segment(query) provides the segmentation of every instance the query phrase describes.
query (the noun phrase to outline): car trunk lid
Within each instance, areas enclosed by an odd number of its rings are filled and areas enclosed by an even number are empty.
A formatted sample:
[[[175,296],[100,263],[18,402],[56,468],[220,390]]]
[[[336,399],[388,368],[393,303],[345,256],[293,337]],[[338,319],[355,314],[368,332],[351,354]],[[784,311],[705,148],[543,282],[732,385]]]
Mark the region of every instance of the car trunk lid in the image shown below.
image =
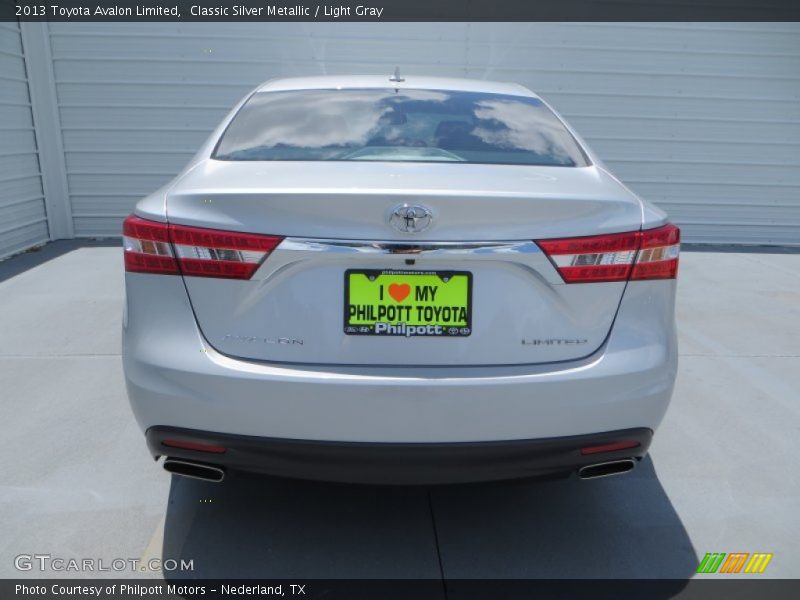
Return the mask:
[[[248,280],[183,276],[199,326],[209,343],[223,353],[244,359],[315,364],[382,365],[511,365],[573,360],[590,354],[602,344],[610,329],[625,286],[625,281],[566,284],[550,259],[532,240],[581,236],[637,230],[641,225],[641,206],[639,200],[600,168],[356,162],[231,162],[207,160],[186,174],[167,194],[167,215],[172,224],[285,237]],[[350,283],[348,272],[385,281],[384,294],[392,284],[411,288],[404,298],[384,296],[386,306],[414,303],[415,311],[427,302],[416,295],[415,282],[431,283],[460,274],[470,274],[469,323],[454,322],[456,331],[432,339],[427,335],[365,335],[359,330],[347,332],[349,303],[344,298]],[[433,217],[428,228],[418,233],[400,232],[388,223],[393,210],[404,205],[425,207]],[[467,302],[457,293],[454,308]]]

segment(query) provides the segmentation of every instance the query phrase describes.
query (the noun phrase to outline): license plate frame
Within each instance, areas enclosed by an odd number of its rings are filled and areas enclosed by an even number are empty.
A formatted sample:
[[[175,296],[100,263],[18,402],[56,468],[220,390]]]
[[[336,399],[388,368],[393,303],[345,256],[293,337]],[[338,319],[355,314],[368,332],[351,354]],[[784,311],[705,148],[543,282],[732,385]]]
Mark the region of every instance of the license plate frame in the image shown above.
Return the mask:
[[[418,270],[353,268],[344,271],[344,290],[343,331],[345,335],[383,337],[465,338],[472,334],[473,275],[470,271],[447,270]],[[372,308],[372,318],[351,319],[351,275],[365,275],[369,281],[365,287],[380,285],[379,279],[384,278],[383,282],[388,285],[383,290],[387,316],[391,307],[404,307],[398,312],[410,315],[411,319],[398,318],[381,321],[377,318],[381,304],[355,305]],[[463,305],[449,305],[449,312],[435,298],[441,284],[454,286],[450,291],[450,296],[465,293]],[[388,288],[394,284],[409,287],[408,295],[401,300],[388,296]],[[417,288],[422,285],[428,288],[434,283],[438,284],[432,302],[425,299],[419,300]],[[422,318],[432,314],[440,317],[430,321]],[[445,322],[444,315],[451,315],[450,323]],[[410,296],[412,301],[404,304]],[[438,334],[437,327],[441,329]]]

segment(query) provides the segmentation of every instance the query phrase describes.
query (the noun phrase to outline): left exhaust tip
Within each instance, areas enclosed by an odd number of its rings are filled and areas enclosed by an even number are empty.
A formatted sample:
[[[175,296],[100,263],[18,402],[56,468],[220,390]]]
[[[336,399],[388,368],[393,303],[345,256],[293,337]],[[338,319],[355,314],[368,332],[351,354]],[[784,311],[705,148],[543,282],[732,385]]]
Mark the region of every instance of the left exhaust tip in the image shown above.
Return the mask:
[[[182,459],[176,459],[167,457],[163,463],[163,468],[168,472],[185,477],[218,483],[223,481],[225,474],[224,468]]]

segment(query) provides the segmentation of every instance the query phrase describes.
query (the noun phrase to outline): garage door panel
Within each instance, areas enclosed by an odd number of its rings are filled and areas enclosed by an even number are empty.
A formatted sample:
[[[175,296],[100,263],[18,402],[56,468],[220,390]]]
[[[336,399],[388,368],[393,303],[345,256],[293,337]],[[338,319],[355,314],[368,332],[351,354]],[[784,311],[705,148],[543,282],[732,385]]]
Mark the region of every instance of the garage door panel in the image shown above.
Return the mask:
[[[23,55],[19,36],[19,32],[17,24],[6,23],[0,22],[0,53],[13,56],[22,57]],[[7,27],[3,27],[3,25],[7,25]]]
[[[46,221],[44,218],[37,218],[35,222],[29,223],[18,223],[13,226],[2,227],[0,235],[0,256],[7,256],[24,251],[32,247],[46,243],[49,239]]]
[[[2,54],[0,54],[0,73],[2,73],[5,78],[10,78],[22,81],[26,81],[26,75],[23,61],[17,56]],[[13,35],[13,33],[6,30],[4,30],[0,35]]]
[[[691,162],[681,161],[669,162],[665,159],[659,162],[653,161],[644,158],[639,160],[608,161],[608,166],[623,179],[637,177],[664,180],[676,180],[689,182],[715,181],[720,183],[743,184],[759,181],[763,184],[800,185],[800,165],[796,163],[784,165],[762,165],[743,163],[739,164],[710,162]]]
[[[39,166],[37,156],[34,151],[23,152],[18,150],[14,153],[0,157],[0,181],[5,180],[19,176],[23,174],[36,174],[39,170]]]
[[[8,153],[17,151],[17,149],[24,152],[28,152],[35,151],[36,146],[35,135],[32,126],[24,126],[18,129],[10,128],[0,125],[0,139],[2,139],[2,143],[0,143],[0,148],[4,149],[3,151]],[[6,124],[11,128],[14,124]]]
[[[101,130],[87,126],[82,129],[67,129],[63,131],[64,145],[74,151],[99,151],[110,150],[135,153],[149,152],[155,149],[172,151],[179,150],[189,154],[203,143],[211,132],[211,128],[193,129],[182,129],[175,127],[160,129],[136,130],[107,128]]]
[[[644,53],[673,52],[680,49],[689,56],[701,56],[705,53],[762,54],[786,53],[796,55],[797,49],[797,32],[793,24],[751,23],[550,23],[545,24],[517,23],[495,23],[470,30],[470,39],[477,43],[492,42],[498,47],[526,44],[541,47],[544,51],[575,47],[601,53],[605,48],[622,49]]]
[[[704,221],[699,223],[688,222],[681,225],[682,231],[682,237],[686,237],[696,243],[730,244],[732,240],[748,240],[748,244],[765,245],[783,245],[787,243],[787,239],[800,239],[800,227],[793,225],[786,225],[778,223],[770,227],[765,227],[761,224],[741,223],[734,224],[724,223],[716,223],[713,227],[709,227],[708,223]]]
[[[0,181],[0,203],[7,201],[16,200],[20,198],[29,198],[42,196],[42,187],[40,177],[38,173],[33,173],[29,174],[22,174]],[[42,203],[42,213],[44,216],[44,208]]]
[[[558,106],[560,112],[567,114],[582,114],[601,107],[612,115],[624,115],[630,118],[643,117],[653,119],[699,119],[715,121],[726,119],[736,120],[746,118],[762,121],[766,120],[775,122],[794,121],[800,123],[800,102],[795,99],[772,100],[768,99],[730,98],[721,98],[715,102],[715,98],[684,97],[674,98],[666,98],[653,95],[634,96],[617,93],[600,97],[596,94],[579,94],[551,94],[545,97]]]
[[[119,192],[115,193],[97,193],[73,196],[74,210],[80,213],[87,214],[96,214],[110,216],[115,216],[119,215],[126,216],[130,213],[130,202],[139,200],[141,195],[131,192]]]
[[[101,106],[92,104],[91,106],[70,106],[61,109],[61,118],[64,128],[81,127],[112,127],[117,126],[129,128],[136,128],[140,127],[155,128],[162,126],[177,127],[190,127],[205,126],[212,129],[222,118],[229,111],[229,107],[208,108],[186,107],[121,107]]]
[[[684,228],[684,240],[764,243],[764,239],[795,244],[800,203],[800,60],[800,23],[397,23],[130,23],[53,23],[49,25],[69,183],[77,233],[119,232],[118,216],[128,213],[137,199],[166,183],[185,163],[231,106],[252,87],[268,78],[329,73],[389,73],[397,63],[404,74],[460,76],[520,82],[542,94],[562,113],[633,190],[663,205]]]
[[[18,202],[5,205],[0,204],[0,230],[20,224],[36,222],[44,217],[35,202]]]
[[[685,204],[714,206],[713,213],[721,217],[726,214],[728,207],[743,204],[753,205],[752,213],[757,215],[761,206],[781,206],[789,210],[788,215],[796,214],[790,210],[796,206],[797,199],[800,195],[800,185],[775,185],[759,184],[745,185],[729,183],[687,182],[670,182],[665,184],[660,181],[648,182],[634,180],[629,183],[630,187],[643,197],[658,203]]]
[[[76,197],[85,194],[105,194],[111,197],[118,192],[123,192],[127,194],[134,194],[141,198],[151,193],[161,187],[171,179],[172,174],[131,173],[125,174],[79,173],[68,174],[68,181],[71,197]],[[136,201],[132,201],[130,207],[132,208]]]
[[[585,139],[590,140],[595,136],[603,137],[616,136],[623,138],[635,137],[649,139],[700,139],[717,142],[741,143],[748,140],[781,146],[800,140],[800,122],[791,122],[748,120],[711,120],[689,119],[679,117],[669,118],[627,118],[623,116],[613,116],[597,115],[589,116],[565,115]]]
[[[122,83],[112,85],[102,82],[68,83],[62,84],[59,89],[60,105],[84,105],[89,97],[96,104],[125,105],[139,105],[150,106],[154,105],[190,106],[198,102],[229,107],[235,105],[254,85],[224,84],[210,81],[205,83],[174,82],[170,85]]]
[[[54,69],[57,80],[69,80],[102,82],[107,81],[121,82],[154,81],[169,84],[176,79],[186,81],[215,81],[241,83],[249,81],[253,87],[264,79],[264,73],[271,73],[281,71],[287,75],[295,70],[292,65],[280,65],[279,59],[269,63],[264,62],[258,70],[253,63],[238,64],[234,63],[215,63],[200,59],[189,61],[174,58],[170,60],[158,61],[130,61],[98,60],[88,61],[77,59],[59,59],[54,62]],[[311,72],[311,63],[307,71]]]
[[[707,222],[716,218],[718,222],[727,223],[745,222],[750,226],[766,226],[779,225],[783,227],[800,227],[800,219],[787,219],[783,206],[762,206],[756,203],[731,206],[726,206],[724,217],[719,219],[719,212],[710,205],[695,204],[691,205],[684,204],[676,205],[667,203],[666,206],[674,217],[688,223]]]
[[[19,25],[15,23],[5,23],[0,30],[0,259],[45,241],[48,237],[45,206],[34,132],[22,43]]]
[[[10,127],[17,126],[26,127],[30,126],[32,117],[31,114],[31,109],[27,102],[20,101],[12,104],[0,104],[0,123]]]
[[[335,44],[310,42],[305,36],[284,35],[245,39],[232,35],[223,39],[198,37],[167,37],[154,33],[150,34],[142,33],[136,36],[89,36],[78,39],[72,36],[53,36],[53,50],[67,59],[95,59],[101,51],[107,57],[109,47],[114,49],[110,56],[118,60],[126,60],[130,57],[163,60],[167,49],[170,58],[183,59],[197,59],[210,62],[232,60],[239,62],[281,59],[315,61],[320,52],[324,52],[326,61],[352,60],[354,56],[369,56],[371,60],[380,60],[392,63],[398,61],[397,42],[401,40],[410,41],[403,37],[393,38],[381,35],[359,37],[337,36]],[[435,55],[439,61],[463,62],[465,49],[462,39],[446,40],[437,39],[434,35],[433,39],[418,38],[404,48],[403,63]]]
[[[27,102],[28,92],[27,82],[23,81],[17,81],[5,79],[0,83],[0,103],[23,102]],[[2,39],[2,34],[0,34],[0,39]]]
[[[706,140],[682,140],[637,138],[625,139],[610,139],[606,137],[591,139],[592,147],[604,160],[622,160],[626,157],[635,156],[641,159],[661,160],[659,159],[696,161],[714,160],[720,157],[735,163],[759,163],[770,162],[790,164],[800,162],[800,140],[796,143],[779,144],[764,142],[743,141],[736,143],[713,142]]]
[[[624,48],[595,48],[593,52],[588,52],[586,47],[562,47],[558,49],[557,62],[553,63],[553,55],[543,50],[539,44],[499,46],[494,43],[472,43],[471,48],[473,61],[476,66],[498,64],[507,69],[520,69],[529,70],[550,69],[556,66],[562,70],[598,71],[610,74],[623,73],[641,73],[645,75],[656,73],[676,77],[711,75],[716,78],[725,76],[762,78],[771,77],[786,78],[800,72],[800,57],[793,54],[772,54],[767,61],[763,56],[744,53],[711,53],[700,56],[684,50],[637,51],[633,53]]]
[[[75,216],[75,225],[78,237],[98,237],[117,236],[121,235],[121,224],[125,215],[129,214],[129,211],[121,211],[117,214],[109,217],[97,216],[85,217]]]
[[[123,151],[117,152],[67,152],[66,157],[66,162],[69,172],[79,172],[110,173],[115,174],[119,173],[162,172],[169,174],[175,173],[182,169],[192,157],[192,153],[180,152],[167,153],[156,150],[149,152]]]
[[[469,68],[466,73],[467,77],[488,78],[504,81],[517,81],[544,95],[569,92],[603,93],[679,97],[685,96],[706,98],[717,103],[723,102],[730,97],[746,97],[790,100],[796,92],[799,82],[793,78],[779,77],[717,77],[699,74],[656,74],[644,71],[627,71],[620,69],[613,72],[601,72],[578,69],[563,69],[554,64],[533,72],[525,67],[511,68],[500,66],[482,66]]]

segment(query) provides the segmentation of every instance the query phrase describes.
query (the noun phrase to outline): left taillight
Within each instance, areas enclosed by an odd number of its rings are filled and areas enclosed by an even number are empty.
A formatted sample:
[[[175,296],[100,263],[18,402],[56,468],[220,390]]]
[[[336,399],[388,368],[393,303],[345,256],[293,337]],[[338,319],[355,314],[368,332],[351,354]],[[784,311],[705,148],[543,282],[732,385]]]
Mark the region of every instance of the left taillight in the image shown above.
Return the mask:
[[[150,221],[131,215],[123,223],[126,271],[162,274],[182,274],[186,276],[211,277],[237,279],[249,279],[267,257],[282,241],[283,237],[184,226]]]
[[[179,274],[178,265],[169,238],[168,224],[143,219],[131,214],[123,223],[123,237],[125,270],[131,272],[161,274]]]
[[[242,279],[249,279],[267,257],[284,238],[275,236],[234,232],[177,225],[169,225],[170,239],[173,244],[180,268],[184,275],[191,276]]]

